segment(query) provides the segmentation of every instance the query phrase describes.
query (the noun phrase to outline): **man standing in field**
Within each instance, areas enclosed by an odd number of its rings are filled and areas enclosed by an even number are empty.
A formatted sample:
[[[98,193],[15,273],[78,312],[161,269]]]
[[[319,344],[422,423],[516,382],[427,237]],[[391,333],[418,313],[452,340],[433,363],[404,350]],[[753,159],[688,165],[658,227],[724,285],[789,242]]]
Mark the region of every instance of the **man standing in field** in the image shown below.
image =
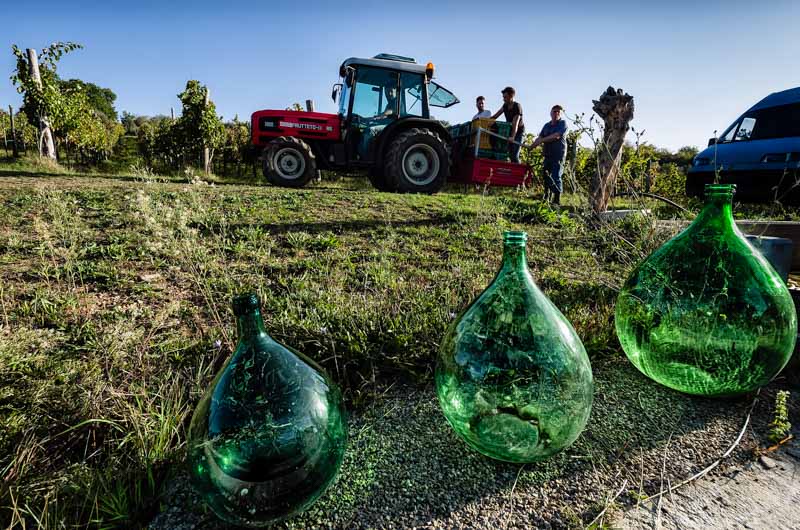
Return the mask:
[[[472,120],[483,118],[487,118],[491,117],[491,112],[487,109],[485,109],[485,96],[478,96],[476,99],[476,107],[478,111],[473,117]]]
[[[501,93],[505,104],[490,118],[495,119],[502,113],[506,121],[512,123],[512,129],[509,138],[509,155],[512,162],[519,163],[520,161],[519,155],[520,147],[525,128],[522,116],[523,112],[520,103],[514,101],[515,93],[515,89],[509,86],[503,89]]]
[[[532,144],[532,148],[543,144],[545,180],[545,199],[555,204],[559,204],[562,191],[562,178],[567,149],[567,123],[560,117],[563,109],[560,105],[554,105],[550,112],[551,120],[544,125],[539,135]]]

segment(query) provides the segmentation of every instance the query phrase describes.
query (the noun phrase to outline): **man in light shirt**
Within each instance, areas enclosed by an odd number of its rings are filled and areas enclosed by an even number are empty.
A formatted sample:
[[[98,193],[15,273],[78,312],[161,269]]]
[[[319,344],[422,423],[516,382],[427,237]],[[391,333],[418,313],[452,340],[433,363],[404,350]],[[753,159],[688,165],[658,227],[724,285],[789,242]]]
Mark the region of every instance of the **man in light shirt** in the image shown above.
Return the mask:
[[[473,120],[481,118],[488,118],[492,116],[492,113],[487,109],[485,109],[485,96],[478,96],[476,99],[476,105],[478,112],[473,116]]]

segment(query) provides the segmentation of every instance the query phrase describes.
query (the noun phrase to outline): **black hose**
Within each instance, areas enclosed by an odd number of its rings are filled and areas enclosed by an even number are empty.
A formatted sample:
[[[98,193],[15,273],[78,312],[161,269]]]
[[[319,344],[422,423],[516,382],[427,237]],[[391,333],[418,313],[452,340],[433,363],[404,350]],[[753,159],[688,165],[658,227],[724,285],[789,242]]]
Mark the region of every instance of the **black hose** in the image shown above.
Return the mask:
[[[633,193],[627,192],[614,194],[617,196],[644,196],[660,200],[686,213],[691,213],[687,209],[676,203],[664,197],[650,193],[642,192]]]

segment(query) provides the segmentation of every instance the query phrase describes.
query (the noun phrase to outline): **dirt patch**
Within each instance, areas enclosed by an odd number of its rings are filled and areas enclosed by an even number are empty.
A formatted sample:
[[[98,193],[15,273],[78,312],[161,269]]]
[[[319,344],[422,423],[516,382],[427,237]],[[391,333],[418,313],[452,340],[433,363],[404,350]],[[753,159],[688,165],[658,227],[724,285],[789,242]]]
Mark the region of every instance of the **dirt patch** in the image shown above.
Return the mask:
[[[691,484],[664,497],[661,503],[649,502],[626,512],[619,522],[620,530],[635,530],[661,527],[665,530],[703,530],[739,528],[773,530],[795,530],[800,528],[800,444],[790,448],[711,477]]]

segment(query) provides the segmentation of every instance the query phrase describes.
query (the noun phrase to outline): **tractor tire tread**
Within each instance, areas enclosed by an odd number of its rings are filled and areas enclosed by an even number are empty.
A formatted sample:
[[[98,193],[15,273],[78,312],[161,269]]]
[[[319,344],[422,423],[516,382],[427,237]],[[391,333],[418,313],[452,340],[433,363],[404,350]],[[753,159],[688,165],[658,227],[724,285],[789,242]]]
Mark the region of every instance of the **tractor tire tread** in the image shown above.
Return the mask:
[[[263,173],[268,182],[274,185],[283,187],[300,188],[304,186],[317,176],[317,169],[316,158],[309,144],[299,138],[287,136],[281,136],[270,141],[264,151],[263,162]],[[291,180],[283,178],[276,172],[273,164],[275,151],[281,146],[286,147],[293,147],[306,157],[306,167],[303,175],[296,179]]]
[[[393,139],[385,158],[384,169],[384,178],[394,191],[405,193],[434,193],[443,187],[449,174],[450,162],[451,155],[448,146],[437,133],[432,130],[423,128],[412,128],[399,134]],[[439,146],[440,162],[439,176],[431,183],[421,188],[415,188],[408,183],[407,179],[403,178],[402,159],[403,152],[407,147],[408,140],[415,136],[423,136],[434,142]]]

